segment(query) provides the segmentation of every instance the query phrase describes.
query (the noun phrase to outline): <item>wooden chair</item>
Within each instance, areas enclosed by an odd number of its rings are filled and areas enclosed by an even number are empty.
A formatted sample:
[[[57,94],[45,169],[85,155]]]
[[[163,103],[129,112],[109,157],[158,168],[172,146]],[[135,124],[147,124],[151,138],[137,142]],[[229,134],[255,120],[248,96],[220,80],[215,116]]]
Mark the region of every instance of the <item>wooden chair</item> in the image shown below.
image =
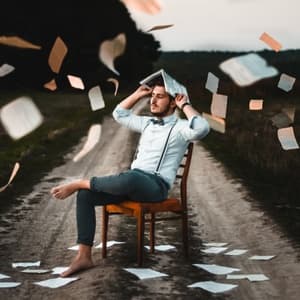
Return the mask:
[[[122,202],[119,204],[112,204],[103,206],[102,227],[102,258],[105,258],[107,254],[107,236],[109,216],[112,214],[123,214],[135,217],[137,220],[137,261],[139,266],[141,266],[143,261],[145,221],[150,223],[150,252],[153,253],[155,249],[155,221],[181,219],[182,223],[182,238],[184,253],[187,258],[188,254],[188,226],[187,203],[187,181],[192,155],[193,147],[193,143],[190,143],[184,156],[176,176],[180,181],[180,197],[176,198],[168,198],[161,202],[153,203],[129,201]],[[157,218],[156,213],[168,213],[172,211],[172,214],[165,217]],[[146,219],[146,215],[150,216]]]

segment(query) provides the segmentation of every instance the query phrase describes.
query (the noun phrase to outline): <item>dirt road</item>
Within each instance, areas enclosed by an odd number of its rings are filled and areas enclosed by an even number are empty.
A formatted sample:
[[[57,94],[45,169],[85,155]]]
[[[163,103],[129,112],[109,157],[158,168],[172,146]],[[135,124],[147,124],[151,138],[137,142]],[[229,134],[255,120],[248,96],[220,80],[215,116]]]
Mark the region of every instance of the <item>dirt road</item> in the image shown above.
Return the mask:
[[[41,268],[53,268],[59,266],[67,266],[75,252],[66,248],[75,245],[76,238],[75,207],[75,196],[63,201],[54,200],[49,193],[50,188],[59,183],[76,178],[112,173],[128,168],[134,151],[137,137],[124,128],[120,128],[111,118],[107,118],[103,124],[101,141],[95,149],[80,161],[76,163],[72,162],[72,158],[82,147],[84,140],[66,157],[66,163],[50,173],[35,187],[30,195],[24,195],[22,205],[11,210],[1,221],[0,236],[0,273],[10,275],[13,281],[23,282],[18,288],[0,289],[0,299],[229,299],[273,299],[288,300],[299,299],[300,291],[300,273],[299,249],[295,249],[280,229],[255,203],[248,193],[242,182],[232,177],[222,165],[213,159],[200,143],[196,143],[189,181],[190,227],[191,237],[191,253],[189,261],[181,256],[180,228],[177,222],[167,225],[159,224],[157,230],[157,244],[173,244],[177,250],[165,253],[160,251],[155,255],[146,254],[145,266],[170,275],[156,279],[140,280],[122,269],[136,266],[134,220],[127,218],[113,217],[110,227],[109,239],[126,242],[108,249],[108,259],[102,260],[100,250],[95,248],[93,256],[96,268],[78,274],[79,280],[67,286],[55,290],[36,286],[33,282],[55,277],[49,274],[37,275],[23,273],[11,267],[12,262],[41,260]],[[253,282],[246,280],[226,280],[225,276],[215,276],[193,266],[192,263],[210,263],[239,268],[243,274],[262,273],[269,277],[269,281]],[[200,289],[191,289],[186,285],[205,280],[215,280],[219,282],[238,284],[238,287],[228,292],[214,295]],[[201,252],[203,242],[228,242],[228,250],[237,249],[248,249],[248,252],[240,256],[210,255]],[[248,258],[253,255],[277,255],[271,261],[253,261]],[[100,241],[100,224],[101,208],[97,208],[99,216],[96,237],[96,244]]]

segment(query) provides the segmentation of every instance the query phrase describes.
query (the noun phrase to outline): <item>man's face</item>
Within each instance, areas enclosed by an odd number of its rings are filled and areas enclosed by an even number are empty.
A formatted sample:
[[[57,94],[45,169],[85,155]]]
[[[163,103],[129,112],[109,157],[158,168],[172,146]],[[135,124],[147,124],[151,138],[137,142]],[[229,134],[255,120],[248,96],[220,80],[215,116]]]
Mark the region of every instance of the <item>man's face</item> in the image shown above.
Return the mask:
[[[174,109],[175,105],[176,107],[175,101],[171,100],[170,97],[163,86],[155,86],[152,92],[150,103],[150,110],[153,115],[159,117],[164,117],[169,115],[173,113]]]

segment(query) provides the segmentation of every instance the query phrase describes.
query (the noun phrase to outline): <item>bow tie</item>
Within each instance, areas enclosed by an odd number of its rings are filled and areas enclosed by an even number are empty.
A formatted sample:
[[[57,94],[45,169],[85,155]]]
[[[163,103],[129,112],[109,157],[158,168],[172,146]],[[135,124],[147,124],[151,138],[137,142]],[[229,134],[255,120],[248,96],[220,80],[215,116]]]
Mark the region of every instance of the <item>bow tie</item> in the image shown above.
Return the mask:
[[[164,126],[164,120],[162,119],[153,119],[149,120],[154,124],[157,124],[162,126],[163,124]]]

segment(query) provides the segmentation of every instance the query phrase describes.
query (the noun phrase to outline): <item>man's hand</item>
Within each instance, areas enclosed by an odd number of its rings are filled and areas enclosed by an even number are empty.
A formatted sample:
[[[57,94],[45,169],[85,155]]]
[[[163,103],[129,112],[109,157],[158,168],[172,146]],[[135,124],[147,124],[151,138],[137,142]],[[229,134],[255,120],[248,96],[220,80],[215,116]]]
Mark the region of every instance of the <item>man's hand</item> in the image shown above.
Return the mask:
[[[146,96],[151,94],[153,89],[147,86],[143,85],[141,85],[141,87],[140,85],[134,93],[133,93],[135,97],[138,97],[136,98],[140,99]]]
[[[182,94],[177,94],[175,98],[175,102],[178,108],[181,109],[182,105],[187,102],[187,96]]]
[[[119,105],[123,108],[127,109],[131,109],[139,100],[146,96],[151,94],[152,93],[152,89],[144,85],[141,85],[129,96],[122,101]]]

